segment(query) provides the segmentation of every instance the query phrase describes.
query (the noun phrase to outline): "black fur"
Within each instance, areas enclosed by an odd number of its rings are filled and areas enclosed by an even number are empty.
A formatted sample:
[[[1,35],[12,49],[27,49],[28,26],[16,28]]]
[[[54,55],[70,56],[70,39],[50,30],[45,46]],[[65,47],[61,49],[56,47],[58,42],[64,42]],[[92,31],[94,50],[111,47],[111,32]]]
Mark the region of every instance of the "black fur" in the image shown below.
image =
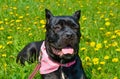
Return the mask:
[[[81,11],[80,10],[75,12],[72,16],[53,16],[53,15],[50,11],[46,9],[45,11],[46,15],[46,35],[45,40],[36,42],[33,42],[24,47],[22,51],[20,51],[17,57],[16,63],[17,61],[18,63],[19,59],[21,64],[25,65],[25,61],[31,62],[35,62],[33,61],[38,60],[38,57],[40,52],[40,48],[43,42],[44,41],[45,41],[45,45],[47,53],[51,59],[52,60],[56,62],[64,64],[72,61],[75,60],[76,62],[75,64],[69,67],[60,67],[58,70],[48,74],[42,74],[42,78],[45,79],[62,79],[61,75],[61,71],[64,72],[65,79],[87,79],[82,66],[82,63],[78,55],[79,46],[81,34],[80,31],[80,26],[79,21],[81,13]],[[62,56],[56,55],[53,51],[52,49],[54,48],[55,50],[59,50],[69,47],[70,47],[74,49],[74,54],[66,54]]]

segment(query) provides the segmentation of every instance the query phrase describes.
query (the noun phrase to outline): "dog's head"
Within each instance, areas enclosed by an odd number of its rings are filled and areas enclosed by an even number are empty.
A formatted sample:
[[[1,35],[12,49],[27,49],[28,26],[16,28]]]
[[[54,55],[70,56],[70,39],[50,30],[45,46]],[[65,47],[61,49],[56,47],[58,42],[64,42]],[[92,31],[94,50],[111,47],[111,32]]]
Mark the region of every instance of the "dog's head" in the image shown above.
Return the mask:
[[[45,41],[46,49],[48,53],[49,56],[53,59],[59,62],[60,62],[62,59],[64,64],[65,63],[71,61],[73,58],[74,60],[75,55],[78,53],[79,47],[80,37],[81,35],[80,30],[80,26],[79,22],[80,16],[81,11],[80,10],[75,12],[72,16],[54,16],[50,11],[46,9],[45,11],[46,13],[46,37]]]

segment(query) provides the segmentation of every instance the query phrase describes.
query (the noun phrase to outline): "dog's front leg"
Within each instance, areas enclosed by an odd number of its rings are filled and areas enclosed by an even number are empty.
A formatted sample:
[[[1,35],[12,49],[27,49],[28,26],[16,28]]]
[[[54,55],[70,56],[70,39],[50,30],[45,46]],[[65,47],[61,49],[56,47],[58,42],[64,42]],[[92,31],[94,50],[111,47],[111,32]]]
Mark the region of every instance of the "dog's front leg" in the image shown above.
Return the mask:
[[[18,63],[20,61],[21,64],[24,65],[25,65],[25,61],[29,62],[27,63],[32,63],[36,60],[38,60],[39,53],[40,49],[41,42],[35,42],[31,43],[27,45],[21,50],[17,56],[16,62]]]

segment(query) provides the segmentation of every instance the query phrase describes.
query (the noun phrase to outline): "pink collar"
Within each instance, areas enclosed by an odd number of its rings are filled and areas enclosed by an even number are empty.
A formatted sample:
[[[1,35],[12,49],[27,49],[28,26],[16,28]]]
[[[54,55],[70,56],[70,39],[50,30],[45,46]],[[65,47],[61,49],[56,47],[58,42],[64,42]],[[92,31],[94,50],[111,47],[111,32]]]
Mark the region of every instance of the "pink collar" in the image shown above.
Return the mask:
[[[41,52],[40,52],[42,55],[41,61],[39,62],[41,62],[40,73],[42,74],[46,74],[56,71],[60,66],[69,67],[76,63],[76,61],[75,60],[71,62],[64,64],[62,64],[52,61],[49,57],[46,51],[45,44],[45,43],[44,41],[41,47]]]

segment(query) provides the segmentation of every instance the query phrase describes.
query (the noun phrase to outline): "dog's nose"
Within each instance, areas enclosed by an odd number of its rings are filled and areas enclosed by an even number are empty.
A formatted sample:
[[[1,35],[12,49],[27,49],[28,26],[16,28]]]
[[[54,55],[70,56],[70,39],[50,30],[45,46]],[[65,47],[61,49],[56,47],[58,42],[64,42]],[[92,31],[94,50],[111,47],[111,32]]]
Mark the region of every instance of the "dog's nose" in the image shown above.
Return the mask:
[[[69,32],[67,33],[66,34],[66,38],[68,39],[72,39],[73,38],[73,34]]]

